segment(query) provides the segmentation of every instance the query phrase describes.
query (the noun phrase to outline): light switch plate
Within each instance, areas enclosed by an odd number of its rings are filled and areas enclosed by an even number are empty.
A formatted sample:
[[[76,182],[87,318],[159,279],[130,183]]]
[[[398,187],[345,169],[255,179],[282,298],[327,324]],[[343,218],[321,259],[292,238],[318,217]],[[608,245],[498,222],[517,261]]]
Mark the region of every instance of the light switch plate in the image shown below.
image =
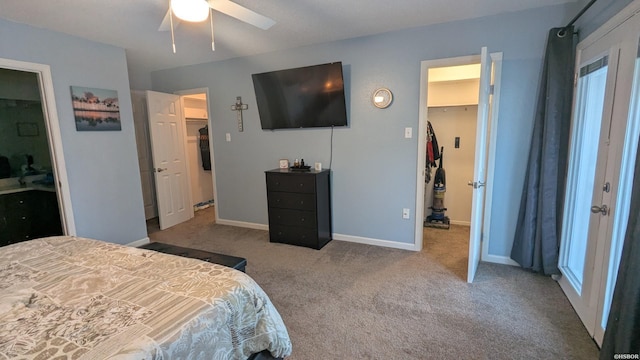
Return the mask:
[[[407,127],[405,128],[404,137],[408,139],[411,138],[412,138],[412,129],[411,127]]]
[[[226,133],[225,138],[226,136],[226,141],[229,142],[231,141],[231,138],[230,133]]]

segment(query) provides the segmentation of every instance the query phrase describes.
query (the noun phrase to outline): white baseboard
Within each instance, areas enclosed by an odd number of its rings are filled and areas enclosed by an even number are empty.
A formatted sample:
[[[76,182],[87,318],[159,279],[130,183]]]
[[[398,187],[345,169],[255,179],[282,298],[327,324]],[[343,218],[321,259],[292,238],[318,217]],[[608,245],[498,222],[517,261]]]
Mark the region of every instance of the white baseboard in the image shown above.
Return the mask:
[[[222,225],[226,225],[239,227],[246,228],[261,230],[267,230],[267,232],[269,228],[268,225],[264,224],[245,222],[232,220],[218,219],[215,223]]]
[[[468,221],[450,220],[450,223],[454,225],[458,225],[469,226],[472,224]]]
[[[333,240],[350,242],[385,247],[414,251],[419,251],[413,243],[402,243],[391,241],[347,235],[332,233],[332,238]],[[216,223],[221,225],[225,225],[269,231],[269,226],[266,224],[253,223],[231,220],[219,219]]]
[[[150,243],[150,241],[149,237],[145,237],[145,238],[131,242],[131,243],[126,244],[126,246],[139,247],[146,244]]]
[[[506,256],[492,255],[486,255],[482,257],[482,261],[485,262],[501,264],[515,266],[520,266],[519,264],[510,258]]]
[[[385,247],[414,251],[419,251],[413,243],[403,243],[385,240],[370,238],[348,235],[333,233],[333,240],[343,241],[364,244]]]

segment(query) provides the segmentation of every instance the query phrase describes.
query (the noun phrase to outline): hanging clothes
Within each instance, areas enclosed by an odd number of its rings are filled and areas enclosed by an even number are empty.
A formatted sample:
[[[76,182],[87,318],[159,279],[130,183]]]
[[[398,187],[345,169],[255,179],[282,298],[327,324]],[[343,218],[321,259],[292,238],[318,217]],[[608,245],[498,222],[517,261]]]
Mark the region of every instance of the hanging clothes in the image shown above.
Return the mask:
[[[200,135],[199,136],[199,145],[201,154],[202,164],[204,170],[211,170],[211,166],[210,151],[209,143],[208,126],[206,126],[198,130]]]
[[[437,167],[436,160],[440,159],[440,150],[435,133],[431,124],[428,120],[427,135],[427,166]]]
[[[441,155],[436,136],[430,121],[427,121],[427,130],[426,161],[425,182],[430,182],[431,178],[431,167],[437,167],[436,160],[440,159]]]

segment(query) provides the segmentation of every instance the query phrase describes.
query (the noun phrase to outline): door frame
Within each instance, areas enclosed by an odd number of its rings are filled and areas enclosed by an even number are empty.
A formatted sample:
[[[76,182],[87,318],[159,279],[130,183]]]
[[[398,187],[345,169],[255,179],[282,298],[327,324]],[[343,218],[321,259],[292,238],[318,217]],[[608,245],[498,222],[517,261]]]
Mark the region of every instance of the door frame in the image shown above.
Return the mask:
[[[184,100],[183,96],[203,93],[206,94],[207,118],[208,131],[209,139],[209,145],[211,164],[211,174],[212,178],[215,213],[215,220],[217,224],[219,222],[220,204],[217,191],[216,173],[213,140],[213,129],[211,105],[209,89],[208,87],[204,88],[198,88],[182,90],[174,92],[175,94],[180,95],[182,110],[183,108],[183,119],[185,119],[185,135],[186,133],[186,121],[184,111]],[[190,166],[189,161],[186,165]],[[190,168],[188,168],[189,173],[190,175]]]
[[[70,194],[70,189],[62,144],[62,138],[56,105],[55,96],[50,66],[45,64],[26,62],[3,58],[0,58],[0,68],[15,70],[37,74],[40,89],[41,103],[47,134],[49,148],[54,176],[57,181],[55,183],[57,199],[60,210],[62,228],[65,235],[75,236],[77,233],[74,219]]]
[[[479,54],[465,56],[421,61],[420,84],[419,115],[417,157],[416,196],[416,210],[414,248],[419,252],[423,247],[424,214],[425,212],[424,203],[425,189],[424,191],[426,154],[424,150],[426,146],[426,125],[428,118],[428,108],[427,104],[428,92],[428,69],[433,68],[475,64],[480,63],[481,58]],[[483,228],[483,234],[490,234],[492,200],[494,177],[499,106],[502,60],[502,52],[490,53],[491,62],[495,64],[493,76],[494,89],[492,106],[490,116],[487,156],[487,165]],[[488,255],[489,238],[483,238],[481,256],[480,260],[511,265],[516,265],[511,259]]]
[[[150,177],[152,183],[148,189],[152,197],[152,202],[151,206],[152,210],[151,216],[148,217],[146,203],[145,206],[145,219],[148,220],[159,217],[157,200],[157,196],[155,188],[155,178],[151,146],[151,139],[149,125],[149,117],[148,113],[146,91],[140,90],[131,90],[131,94],[134,120],[134,127],[136,130],[136,144],[138,152],[139,164],[141,175],[141,179],[143,191],[143,201],[144,199],[144,191],[147,186],[143,180],[142,175],[143,170],[150,172]],[[146,164],[140,161],[139,146],[144,145],[146,149],[148,158]],[[143,133],[139,135],[137,127],[138,123],[143,127]],[[138,114],[136,110],[139,105],[141,105],[142,114]],[[144,143],[140,145],[139,140],[141,136],[142,140]]]

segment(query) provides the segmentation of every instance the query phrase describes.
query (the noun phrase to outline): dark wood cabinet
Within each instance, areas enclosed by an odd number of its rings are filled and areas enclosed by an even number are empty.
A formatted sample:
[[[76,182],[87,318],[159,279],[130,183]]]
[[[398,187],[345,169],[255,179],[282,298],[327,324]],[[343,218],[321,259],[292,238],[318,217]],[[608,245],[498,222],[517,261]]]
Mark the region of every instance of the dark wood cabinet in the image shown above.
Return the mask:
[[[32,190],[27,190],[8,194],[0,195],[0,246],[11,244],[36,238],[63,234],[56,194],[55,192]]]
[[[61,219],[56,192],[44,191],[35,191],[36,199],[35,198],[36,210],[32,214],[34,221],[32,225],[32,232],[35,237],[43,237],[61,235],[65,234],[63,233]]]
[[[4,196],[0,196],[0,246],[4,246],[9,244],[10,235],[9,234],[9,228],[7,218],[7,213],[4,198]]]
[[[330,170],[314,171],[295,171],[288,169],[274,169],[266,172],[267,199],[268,203],[270,241],[308,247],[316,249],[320,249],[331,240],[331,233]]]

